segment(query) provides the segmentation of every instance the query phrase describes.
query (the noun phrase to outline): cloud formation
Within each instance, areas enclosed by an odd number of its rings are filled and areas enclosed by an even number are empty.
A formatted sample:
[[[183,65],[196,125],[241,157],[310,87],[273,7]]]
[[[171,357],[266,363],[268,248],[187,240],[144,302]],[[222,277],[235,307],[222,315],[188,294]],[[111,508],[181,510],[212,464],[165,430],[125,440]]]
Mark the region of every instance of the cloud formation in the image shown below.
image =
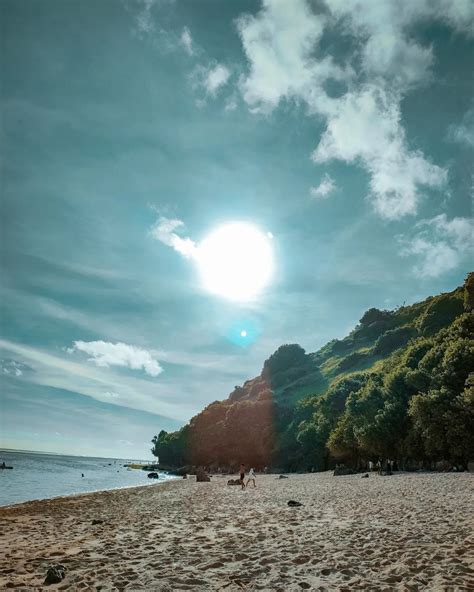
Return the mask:
[[[68,349],[68,353],[79,352],[83,352],[89,355],[88,361],[92,362],[99,367],[107,367],[112,366],[127,367],[134,370],[138,370],[143,369],[149,376],[156,377],[164,370],[149,351],[120,342],[114,343],[99,341],[83,342],[85,341],[75,341],[72,348]]]
[[[421,197],[420,186],[440,187],[446,182],[447,174],[445,170],[429,162],[420,151],[409,150],[401,120],[400,106],[398,97],[375,85],[365,85],[357,92],[347,93],[338,103],[337,109],[328,117],[326,130],[311,158],[317,163],[324,163],[336,159],[348,162],[361,162],[370,174],[370,199],[376,212],[382,217],[388,219],[398,219],[408,214],[416,214]]]
[[[207,94],[213,97],[217,95],[221,88],[227,84],[231,75],[230,70],[225,66],[221,64],[216,64],[215,66],[208,68],[202,68],[199,70],[201,78],[201,83]]]
[[[370,192],[368,197],[377,213],[385,219],[397,219],[417,213],[424,187],[441,188],[447,180],[447,171],[430,162],[421,151],[409,148],[401,118],[401,101],[411,87],[429,82],[433,60],[432,49],[412,40],[411,33],[414,23],[437,19],[448,23],[458,32],[469,33],[473,18],[472,2],[461,0],[457,2],[419,0],[415,2],[404,0],[396,4],[387,0],[377,2],[334,0],[325,0],[325,9],[316,14],[307,0],[264,0],[262,10],[256,15],[244,15],[237,20],[237,27],[249,65],[248,73],[239,80],[242,97],[252,112],[271,113],[283,100],[306,104],[309,113],[326,121],[326,129],[313,154],[313,161],[322,163],[335,159],[364,166],[370,175]],[[342,63],[323,51],[320,42],[325,31],[337,27],[351,37],[357,47]],[[332,96],[326,91],[327,83],[336,80],[345,88],[340,96]]]
[[[8,359],[0,359],[0,364],[1,374],[12,376],[19,377],[23,376],[25,365],[21,364],[14,360]]]
[[[448,220],[446,214],[442,214],[430,219],[424,220],[415,225],[415,234],[411,238],[399,237],[400,242],[403,246],[402,255],[407,256],[415,256],[417,260],[412,271],[417,275],[424,278],[435,278],[458,267],[463,259],[473,255],[473,241],[474,223],[472,219],[458,217]]]
[[[136,15],[136,23],[137,31],[139,35],[147,35],[153,33],[155,30],[155,26],[153,21],[152,10],[153,6],[157,3],[158,0],[138,0],[139,11]]]
[[[156,223],[151,229],[151,235],[164,244],[171,247],[182,255],[187,258],[192,258],[196,255],[197,247],[196,243],[191,239],[187,237],[183,238],[176,233],[176,230],[184,227],[184,223],[178,219],[172,219],[164,217],[160,217]]]
[[[453,125],[450,127],[449,134],[450,138],[455,141],[469,146],[474,148],[474,106],[465,113],[463,118],[461,122],[457,125]]]
[[[337,66],[331,56],[315,55],[315,51],[324,31],[326,20],[322,15],[315,15],[305,0],[294,0],[290,3],[283,0],[264,0],[262,10],[256,15],[242,15],[237,22],[237,27],[249,65],[249,74],[241,78],[240,85],[242,96],[253,112],[270,113],[283,100],[305,101],[311,109],[316,110],[318,103],[326,100],[322,85],[329,78],[344,80],[349,77],[351,71]]]
[[[184,49],[189,56],[194,55],[194,51],[193,40],[190,31],[188,27],[184,27],[182,31],[181,35],[179,39],[180,44]]]
[[[326,199],[336,190],[337,186],[334,180],[330,175],[326,173],[318,186],[310,188],[310,194],[313,198],[318,199]]]

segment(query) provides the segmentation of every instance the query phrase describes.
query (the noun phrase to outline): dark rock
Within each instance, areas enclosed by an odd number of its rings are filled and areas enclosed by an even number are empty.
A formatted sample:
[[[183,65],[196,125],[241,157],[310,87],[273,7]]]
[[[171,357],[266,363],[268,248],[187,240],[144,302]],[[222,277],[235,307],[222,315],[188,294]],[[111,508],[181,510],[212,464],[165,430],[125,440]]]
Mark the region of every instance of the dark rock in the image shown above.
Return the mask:
[[[285,475],[279,475],[278,479],[288,479],[289,477]]]
[[[363,477],[360,478],[369,478],[369,474],[367,473],[361,476]]]
[[[210,476],[201,468],[200,468],[196,470],[196,481],[199,482],[210,482]]]
[[[352,469],[348,468],[344,466],[334,468],[333,476],[350,475],[354,474],[357,472]]]
[[[44,582],[45,585],[53,584],[61,582],[65,577],[66,568],[62,564],[57,564],[57,565],[49,567]]]
[[[288,506],[291,507],[299,507],[303,506],[303,504],[297,501],[291,500],[289,501],[288,502]]]
[[[241,483],[240,479],[229,479],[227,483],[228,486],[232,486],[241,485]]]
[[[92,521],[92,525],[104,524],[104,520],[97,519],[93,519]]]
[[[147,478],[154,479],[159,479],[159,474],[156,472],[152,472],[147,475],[149,477]]]

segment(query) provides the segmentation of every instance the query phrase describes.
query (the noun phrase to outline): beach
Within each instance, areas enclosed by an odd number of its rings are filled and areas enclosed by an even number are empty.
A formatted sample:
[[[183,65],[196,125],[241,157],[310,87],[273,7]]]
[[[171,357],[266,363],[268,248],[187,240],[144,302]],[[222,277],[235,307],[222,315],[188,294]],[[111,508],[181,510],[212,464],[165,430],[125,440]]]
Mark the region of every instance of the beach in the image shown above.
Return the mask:
[[[359,475],[337,476],[328,473],[292,475],[280,480],[277,475],[257,475],[257,488],[243,491],[238,486],[227,486],[228,476],[213,476],[210,483],[197,483],[194,477],[150,486],[108,491],[26,503],[0,509],[0,530],[3,552],[0,558],[0,590],[150,590],[155,591],[196,590],[268,590],[283,591],[318,590],[336,591],[365,590],[474,590],[474,475],[467,473],[401,473],[386,477],[373,474],[366,480]],[[66,578],[60,583],[42,587],[48,566],[61,563],[66,569]],[[302,502],[302,507],[288,507],[288,500]]]

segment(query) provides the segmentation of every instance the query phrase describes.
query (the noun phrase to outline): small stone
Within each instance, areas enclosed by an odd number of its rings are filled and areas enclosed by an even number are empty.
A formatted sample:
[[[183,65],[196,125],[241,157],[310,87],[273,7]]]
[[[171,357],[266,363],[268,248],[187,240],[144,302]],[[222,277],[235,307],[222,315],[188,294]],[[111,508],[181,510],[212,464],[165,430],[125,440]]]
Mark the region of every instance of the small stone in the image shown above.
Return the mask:
[[[45,585],[53,584],[61,582],[65,577],[66,568],[62,564],[57,564],[57,565],[49,567],[44,582]]]
[[[210,477],[202,468],[198,468],[196,472],[196,481],[199,482],[210,482]]]
[[[303,506],[303,504],[299,502],[294,500],[290,500],[289,502],[288,500],[288,506],[291,507],[299,507]]]

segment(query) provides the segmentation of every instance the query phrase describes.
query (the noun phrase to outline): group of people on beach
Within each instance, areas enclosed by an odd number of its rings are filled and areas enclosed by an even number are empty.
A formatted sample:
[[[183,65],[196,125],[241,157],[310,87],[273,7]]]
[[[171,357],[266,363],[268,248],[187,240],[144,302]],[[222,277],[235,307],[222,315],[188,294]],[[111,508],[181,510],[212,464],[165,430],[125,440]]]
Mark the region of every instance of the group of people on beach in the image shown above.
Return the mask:
[[[255,489],[256,485],[256,478],[254,470],[254,468],[250,468],[249,472],[248,473],[247,483],[245,483],[245,478],[246,468],[244,464],[240,464],[240,477],[241,489],[243,490],[248,486],[251,481],[253,482],[253,486]]]

